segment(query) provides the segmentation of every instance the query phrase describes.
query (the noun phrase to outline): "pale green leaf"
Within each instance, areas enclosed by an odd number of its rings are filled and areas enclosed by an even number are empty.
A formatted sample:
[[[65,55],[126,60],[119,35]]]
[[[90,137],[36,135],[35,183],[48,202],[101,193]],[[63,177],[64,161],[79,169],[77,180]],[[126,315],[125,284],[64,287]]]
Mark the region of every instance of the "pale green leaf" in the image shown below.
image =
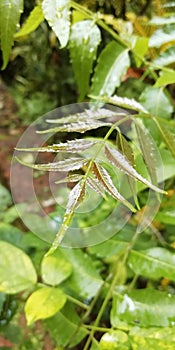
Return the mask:
[[[33,265],[30,259],[23,251],[4,241],[0,241],[0,257],[1,255],[0,264],[0,291],[9,294],[14,294],[22,291],[25,289],[29,288],[35,284],[37,280],[37,276]]]
[[[55,33],[59,40],[62,48],[66,46],[69,39],[70,27],[70,13],[69,8],[70,4],[70,0],[43,0],[42,5],[43,12],[45,17],[52,29]]]
[[[133,350],[141,350],[139,349],[146,350],[174,350],[175,346],[174,327],[155,328],[151,327],[147,328],[142,328],[134,327],[129,333],[129,338],[131,342]]]
[[[72,271],[72,267],[69,261],[67,261],[61,251],[62,250],[57,250],[53,255],[44,257],[42,261],[41,268],[41,273],[43,281],[47,284],[54,286],[59,284],[70,276]]]
[[[111,314],[111,322],[113,327],[118,327],[119,321],[127,322],[127,324],[136,325],[142,327],[166,327],[174,325],[175,319],[175,296],[169,293],[164,292],[152,289],[147,288],[145,289],[134,290],[127,294],[122,295],[115,293],[113,299],[113,304]]]
[[[161,52],[159,56],[153,61],[154,64],[158,66],[166,66],[172,64],[174,64],[175,58],[174,60],[175,54],[175,46],[172,46],[165,51]]]
[[[121,202],[131,210],[131,211],[136,212],[136,210],[132,205],[132,204],[127,201],[118,191],[113,183],[111,178],[109,174],[106,170],[106,169],[101,166],[100,164],[96,163],[93,164],[93,169],[92,169],[95,176],[100,183],[101,185],[107,193],[111,195],[112,197]]]
[[[130,99],[126,97],[122,97],[115,95],[111,97],[105,97],[105,96],[98,99],[103,101],[107,103],[108,103],[125,108],[136,111],[145,113],[147,114],[148,112],[141,104],[134,99]],[[92,97],[93,99],[93,96]]]
[[[144,251],[136,251],[132,250],[130,253],[128,261],[129,266],[137,275],[141,275],[145,277],[156,279],[156,280],[161,278],[164,277],[169,279],[175,281],[175,254],[174,254],[166,249],[165,248],[155,247],[156,248],[151,248]]]
[[[38,134],[52,133],[61,132],[75,132],[84,133],[89,130],[95,129],[104,126],[110,126],[113,124],[105,122],[103,122],[98,120],[88,119],[90,120],[75,122],[76,123],[65,124],[58,127],[47,129],[48,130],[37,131]]]
[[[164,86],[175,83],[175,72],[174,70],[171,70],[167,71],[163,71],[161,72],[159,77],[156,81],[155,85],[153,86],[157,87]]]
[[[57,288],[51,287],[43,287],[32,293],[28,299],[25,305],[25,312],[27,320],[28,325],[29,325],[37,320],[41,319],[45,319],[52,316],[58,312],[64,305],[66,301],[66,296],[62,291],[62,290]]]
[[[21,29],[16,33],[15,32],[14,38],[17,39],[28,35],[32,32],[36,30],[40,24],[44,21],[44,16],[41,5],[37,5],[31,12],[25,23],[23,25]]]
[[[72,153],[82,152],[82,151],[86,150],[91,147],[97,142],[84,139],[77,139],[75,140],[71,140],[64,143],[55,144],[46,146],[47,147],[23,148],[17,148],[15,149],[19,151],[32,152],[67,152],[65,151]]]
[[[79,95],[79,100],[83,99],[88,91],[89,85],[89,80],[92,69],[93,63],[96,57],[97,49],[101,39],[100,29],[95,25],[94,21],[90,20],[83,20],[85,21],[80,21],[74,24],[71,29],[70,41],[69,45],[70,49],[70,53],[72,64],[79,91],[80,97]]]
[[[171,133],[171,132],[163,123],[159,121],[155,118],[153,119],[157,126],[160,132],[164,142],[169,150],[170,150],[173,156],[175,157],[175,137],[173,133]]]
[[[72,158],[66,159],[62,161],[50,163],[42,164],[35,164],[27,163],[16,157],[17,161],[21,164],[37,170],[48,171],[61,171],[65,172],[70,171],[77,170],[83,167],[88,161],[87,159],[79,158]]]
[[[85,122],[88,120],[92,121],[93,120],[99,119],[110,118],[114,117],[119,114],[120,115],[122,114],[120,113],[115,112],[108,109],[103,108],[99,108],[94,110],[89,109],[85,109],[83,112],[56,119],[50,119],[50,118],[46,120],[48,123],[53,123],[64,124],[80,122]]]
[[[172,16],[162,17],[156,16],[152,18],[149,22],[149,24],[154,25],[158,25],[158,26],[169,24],[175,24],[175,17],[173,14]]]
[[[170,42],[175,41],[175,24],[171,24],[171,25],[164,26],[162,29],[158,29],[154,32],[149,41],[149,47],[154,47],[158,48],[164,44],[166,44]]]
[[[141,176],[130,164],[125,157],[120,152],[115,149],[108,146],[105,147],[105,152],[107,157],[110,161],[111,163],[117,167],[126,174],[143,183],[150,188],[160,193],[166,193],[161,189],[160,189],[154,185],[146,179]]]
[[[112,40],[105,48],[101,53],[99,58],[92,81],[92,84],[90,94],[96,96],[104,95],[111,96],[115,90],[116,87],[120,86],[121,80],[130,64],[130,61],[128,53],[128,49],[125,48],[120,44]]]
[[[10,53],[14,40],[14,33],[16,32],[17,26],[18,26],[21,14],[23,11],[23,0],[1,0],[0,3],[0,35],[1,47],[3,58],[3,64],[2,69],[5,69],[7,65],[9,58]]]
[[[149,39],[146,37],[141,37],[137,36],[135,42],[135,44],[132,50],[135,55],[135,60],[137,67],[139,67],[141,66],[143,61],[142,60],[144,57],[148,49],[148,43]]]
[[[167,119],[171,117],[173,110],[173,105],[169,95],[167,92],[164,92],[163,88],[161,88],[147,87],[142,93],[140,97],[140,102],[142,103],[143,107],[147,109],[150,113],[156,117],[161,117],[165,119]]]
[[[125,332],[118,330],[110,330],[112,331],[108,333],[104,333],[100,340],[99,345],[99,350],[111,350],[109,349],[116,350],[129,350],[129,341],[128,336]]]

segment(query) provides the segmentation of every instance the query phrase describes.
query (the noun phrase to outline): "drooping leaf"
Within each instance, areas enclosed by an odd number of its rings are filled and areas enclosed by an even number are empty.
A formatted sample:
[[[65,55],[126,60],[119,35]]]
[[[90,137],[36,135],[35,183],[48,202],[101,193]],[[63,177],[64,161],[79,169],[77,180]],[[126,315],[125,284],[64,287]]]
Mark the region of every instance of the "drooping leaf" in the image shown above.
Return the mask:
[[[37,320],[41,319],[45,319],[52,316],[58,312],[64,305],[66,301],[66,296],[62,291],[62,290],[57,288],[51,287],[42,287],[36,291],[31,294],[27,301],[25,305],[25,312],[27,320],[28,325],[29,325]]]
[[[74,132],[85,133],[86,131],[94,129],[105,126],[110,126],[113,124],[109,123],[91,119],[88,119],[90,120],[75,122],[76,123],[65,124],[58,127],[52,128],[45,130],[37,131],[38,134],[52,133],[61,132]]]
[[[83,112],[56,119],[47,119],[47,122],[50,123],[66,124],[70,123],[81,122],[85,122],[88,120],[92,121],[93,120],[106,118],[110,118],[114,117],[119,113],[103,108],[99,108],[94,110],[86,109]],[[121,114],[120,112],[119,115]]]
[[[91,147],[97,142],[84,139],[77,139],[75,140],[71,140],[64,143],[55,144],[46,146],[47,147],[31,148],[17,148],[15,149],[19,151],[36,152],[62,152],[67,152],[65,151],[72,153],[82,152],[82,151],[86,150]]]
[[[160,29],[158,29],[154,32],[149,41],[149,47],[154,47],[158,48],[164,44],[171,42],[175,40],[175,24],[170,24],[172,25],[167,25]]]
[[[101,185],[107,193],[108,193],[113,197],[121,202],[131,210],[131,211],[136,212],[136,210],[132,205],[132,204],[127,201],[118,191],[113,183],[111,178],[109,174],[100,164],[96,163],[93,164],[93,169],[92,169],[95,176],[100,183]]]
[[[166,119],[170,118],[173,111],[173,105],[171,101],[170,96],[166,93],[168,92],[165,93],[162,87],[158,88],[151,87],[147,87],[142,93],[140,97],[140,101],[145,108],[153,115],[156,117],[160,117]]]
[[[0,3],[0,36],[1,46],[3,58],[3,64],[2,69],[5,69],[7,65],[12,45],[14,40],[13,37],[20,19],[21,14],[23,11],[23,0],[1,0]]]
[[[175,279],[175,254],[174,254],[166,249],[164,248],[156,247],[143,251],[136,251],[132,250],[130,253],[128,261],[129,266],[136,274],[141,275],[145,277],[156,279],[156,280],[161,278],[164,277],[174,281]]]
[[[133,350],[138,350],[142,349],[147,350],[173,350],[175,347],[174,327],[167,327],[159,328],[155,327],[143,328],[138,328],[140,329],[133,327],[129,333],[129,338],[131,341],[132,346]]]
[[[66,159],[62,161],[44,164],[33,164],[27,163],[16,157],[17,161],[21,164],[37,170],[48,171],[61,171],[65,172],[70,171],[77,170],[84,166],[88,161],[87,159],[79,158],[72,158]]]
[[[105,97],[107,96],[101,97],[98,99],[101,100],[107,103],[110,103],[114,105],[129,109],[134,110],[139,112],[148,113],[148,111],[138,102],[134,99],[130,99],[126,97],[122,97],[115,95],[111,97]],[[92,96],[91,96],[92,98],[94,97]]]
[[[147,288],[145,289],[134,290],[127,294],[121,295],[116,293],[113,298],[113,303],[111,315],[111,323],[113,327],[118,327],[119,320],[126,322],[129,324],[136,325],[142,327],[165,327],[172,326],[175,321],[175,296],[169,293],[159,291],[152,289]]]
[[[23,251],[16,247],[4,241],[0,241],[0,257],[1,255],[0,264],[0,291],[9,294],[14,294],[22,291],[32,286],[36,283],[37,279],[36,273],[33,265],[30,259]]]
[[[81,320],[77,313],[73,304],[69,302],[67,302],[63,308],[62,310],[52,317],[46,320],[45,319],[45,324],[53,340],[60,346],[67,347],[71,338],[71,346],[75,346],[88,334],[87,330],[83,328],[79,328],[79,330],[77,331],[80,320]]]
[[[69,261],[67,261],[61,251],[62,250],[57,250],[53,255],[44,257],[42,261],[41,268],[41,272],[42,278],[44,282],[50,285],[55,286],[59,284],[70,276],[72,271],[72,267]]]
[[[174,70],[168,70],[170,71],[165,71],[161,72],[159,77],[156,81],[155,85],[154,85],[155,87],[166,86],[166,85],[175,83],[175,74]]]
[[[90,75],[92,71],[93,62],[96,58],[97,48],[100,42],[101,38],[100,31],[96,24],[91,20],[83,20],[85,21],[80,21],[74,24],[71,29],[70,41],[69,45],[70,49],[70,53],[72,64],[78,87],[80,95],[79,98],[80,102],[83,99],[88,91],[89,85],[89,81]]]
[[[69,8],[70,4],[70,0],[43,0],[42,5],[43,12],[45,17],[52,29],[55,33],[59,40],[62,48],[66,46],[69,39],[70,27],[70,13]]]
[[[146,179],[141,176],[129,163],[126,159],[120,152],[115,149],[108,146],[105,147],[105,152],[107,157],[110,161],[111,163],[117,167],[126,174],[138,180],[143,183],[150,188],[160,193],[166,193],[161,189],[160,189],[154,185]]]
[[[165,143],[167,147],[171,152],[174,157],[175,157],[175,137],[167,127],[163,123],[159,121],[155,118],[153,119],[158,128]]]
[[[155,148],[153,144],[153,142],[149,134],[147,129],[144,127],[143,122],[141,125],[141,121],[136,121],[135,124],[135,126],[138,138],[139,143],[144,161],[148,170],[151,180],[153,183],[153,184],[157,185],[156,162]]]
[[[36,29],[37,29],[40,24],[44,21],[44,16],[41,5],[40,4],[36,6],[35,6],[33,10],[31,12],[29,16],[24,24],[20,30],[16,33],[15,32],[14,38],[17,39],[28,35]]]
[[[166,66],[174,63],[175,51],[175,46],[172,46],[165,51],[161,52],[159,56],[153,61],[154,64],[158,66]]]
[[[116,87],[120,86],[121,80],[129,66],[130,62],[128,53],[128,49],[127,49],[115,41],[111,41],[105,48],[100,55],[95,71],[92,81],[92,84],[90,94],[96,96],[104,95],[111,96],[113,93]]]
[[[95,296],[98,291],[102,285],[103,281],[100,275],[97,270],[93,261],[89,256],[80,249],[69,249],[69,251],[62,247],[62,251],[66,259],[71,263],[73,268],[71,276],[64,282],[64,287],[72,291],[75,297],[86,299],[90,299]]]

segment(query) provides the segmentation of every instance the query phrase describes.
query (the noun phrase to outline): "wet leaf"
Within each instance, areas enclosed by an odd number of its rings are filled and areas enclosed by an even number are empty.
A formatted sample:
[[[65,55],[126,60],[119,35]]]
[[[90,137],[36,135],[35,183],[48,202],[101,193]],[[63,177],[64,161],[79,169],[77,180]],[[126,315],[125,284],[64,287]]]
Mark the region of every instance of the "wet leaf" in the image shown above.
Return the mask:
[[[166,193],[161,189],[160,189],[151,183],[146,179],[141,176],[129,163],[126,159],[120,152],[115,149],[108,146],[105,147],[105,152],[107,157],[113,165],[117,167],[126,174],[138,180],[143,183],[150,188],[160,193]]]
[[[104,95],[111,96],[113,93],[116,87],[120,86],[121,80],[129,66],[130,62],[128,53],[128,49],[127,49],[120,44],[115,41],[111,41],[105,48],[101,53],[98,61],[92,81],[92,84],[90,94],[96,96]]]
[[[128,261],[129,266],[137,275],[141,275],[145,277],[152,278],[157,280],[163,277],[167,278],[171,280],[175,281],[175,255],[171,252],[164,248],[158,247],[154,247],[156,248],[151,248],[144,251],[136,251],[132,250],[130,253]]]
[[[117,327],[119,320],[122,321],[129,323],[127,324],[136,325],[142,327],[153,327],[151,326],[160,327],[165,327],[172,326],[175,321],[175,296],[169,293],[158,291],[153,289],[145,288],[147,289],[134,290],[127,294],[122,295],[118,294],[114,294],[113,300],[113,304],[111,314],[111,322],[113,327]]]
[[[105,197],[104,190],[103,192],[103,187],[102,187],[97,179],[92,177],[88,177],[87,180],[87,185],[93,190],[97,193],[101,195],[103,197]]]
[[[38,134],[52,133],[61,132],[75,132],[84,133],[89,130],[95,129],[104,126],[110,126],[113,124],[109,123],[91,119],[82,122],[80,121],[76,123],[65,124],[58,127],[47,129],[48,130],[37,131]]]
[[[159,25],[171,24],[175,23],[175,16],[171,15],[173,16],[162,17],[156,16],[152,18],[149,22],[149,24],[154,25],[160,26]]]
[[[56,119],[47,119],[48,124],[49,123],[53,123],[64,124],[73,123],[77,122],[77,123],[81,122],[85,122],[89,120],[90,120],[90,122],[95,119],[111,118],[116,116],[118,113],[120,116],[120,113],[114,112],[104,108],[99,108],[94,110],[86,109],[83,112],[74,114],[69,116]]]
[[[72,65],[78,86],[79,92],[80,93],[79,100],[81,101],[85,96],[88,91],[89,85],[89,80],[92,69],[93,63],[96,57],[97,48],[101,40],[101,36],[99,28],[95,25],[94,21],[90,20],[83,20],[85,21],[80,21],[74,24],[71,29],[70,41],[69,45],[70,49],[70,53]]]
[[[82,151],[86,150],[94,145],[97,141],[92,141],[84,139],[78,139],[74,140],[71,140],[64,143],[55,144],[46,146],[47,147],[31,148],[17,148],[15,149],[19,151],[34,152],[56,152],[67,152],[65,151],[72,153],[82,152]]]
[[[42,5],[43,12],[45,17],[52,29],[55,33],[59,40],[62,48],[66,46],[69,39],[70,27],[70,10],[69,12],[70,1],[68,0],[43,0]]]
[[[29,325],[37,320],[41,319],[45,319],[52,316],[58,312],[64,305],[66,301],[66,296],[62,291],[62,290],[57,288],[51,287],[43,287],[32,293],[28,299],[25,305],[25,312],[27,320],[28,325]]]
[[[115,95],[111,97],[106,97],[106,96],[98,98],[101,100],[107,103],[110,103],[114,105],[129,109],[134,110],[139,112],[143,112],[147,114],[148,112],[141,104],[134,99],[130,99],[126,97],[122,97]]]
[[[158,66],[166,66],[171,64],[174,63],[175,50],[175,46],[172,46],[165,51],[161,52],[159,56],[153,61],[154,64]]]
[[[162,328],[154,328],[150,327],[149,329],[139,328],[139,330],[138,327],[132,329],[129,334],[129,338],[130,338],[133,350],[138,350],[142,349],[147,350],[173,350],[175,346],[174,327],[170,328],[166,327]]]
[[[13,0],[9,1],[5,0],[1,0],[0,3],[0,36],[1,46],[3,58],[3,64],[2,69],[5,69],[7,65],[12,45],[13,45],[14,37],[15,32],[20,19],[21,14],[23,11],[23,0]]]
[[[37,29],[40,24],[44,21],[44,16],[41,5],[38,5],[34,7],[34,8],[31,12],[25,23],[23,25],[21,29],[16,33],[15,32],[14,38],[17,39],[28,35],[36,29]]]
[[[164,44],[166,44],[175,40],[175,24],[170,24],[172,25],[167,25],[160,29],[158,29],[154,32],[149,41],[149,47],[154,47],[158,48],[162,46]]]
[[[23,251],[16,247],[4,241],[0,241],[0,257],[1,255],[0,264],[0,291],[9,294],[14,294],[23,291],[23,290],[32,287],[36,283],[37,279],[36,273],[33,265],[30,259]]]
[[[132,205],[132,204],[127,201],[118,191],[113,183],[111,178],[109,174],[100,164],[96,163],[93,164],[93,169],[92,169],[95,176],[100,183],[104,190],[113,197],[121,202],[128,207],[131,211],[136,212],[136,210]]]
[[[70,171],[77,170],[84,166],[84,165],[88,163],[88,161],[87,159],[79,158],[72,158],[66,159],[62,161],[44,164],[33,164],[27,163],[16,157],[17,161],[21,164],[37,170],[48,171],[61,171],[65,172]]]

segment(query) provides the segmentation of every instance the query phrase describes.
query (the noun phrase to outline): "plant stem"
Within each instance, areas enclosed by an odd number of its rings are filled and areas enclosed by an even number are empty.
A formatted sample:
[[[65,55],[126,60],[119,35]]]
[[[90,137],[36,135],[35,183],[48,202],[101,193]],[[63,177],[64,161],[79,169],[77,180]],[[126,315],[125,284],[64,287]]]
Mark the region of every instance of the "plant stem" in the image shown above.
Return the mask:
[[[68,300],[81,307],[82,309],[89,310],[89,306],[83,303],[69,295],[66,294]]]

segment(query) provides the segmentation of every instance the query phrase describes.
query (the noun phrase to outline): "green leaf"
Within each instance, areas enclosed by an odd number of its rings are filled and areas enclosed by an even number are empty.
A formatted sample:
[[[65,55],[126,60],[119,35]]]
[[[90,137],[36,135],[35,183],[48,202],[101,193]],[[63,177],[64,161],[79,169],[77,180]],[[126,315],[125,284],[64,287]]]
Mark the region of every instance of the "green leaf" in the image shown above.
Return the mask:
[[[118,327],[119,320],[126,322],[129,324],[136,325],[142,327],[148,327],[152,326],[159,327],[165,327],[174,325],[175,319],[175,296],[169,293],[164,292],[146,288],[147,289],[134,290],[127,294],[122,295],[118,294],[114,294],[111,315],[111,323],[113,327]]]
[[[170,328],[166,327],[162,328],[154,328],[150,327],[149,329],[145,329],[143,328],[141,329],[137,327],[132,329],[129,334],[129,338],[131,341],[132,346],[133,350],[141,350],[139,349],[148,350],[173,350],[175,347],[174,327]]]
[[[6,242],[0,241],[0,254],[1,258],[0,263],[0,291],[9,294],[14,294],[24,290],[32,286],[36,283],[37,279],[36,273],[32,263],[29,257],[21,250],[17,248]]]
[[[112,40],[105,48],[101,53],[99,58],[92,81],[92,84],[90,94],[96,96],[104,95],[111,96],[115,90],[116,87],[120,86],[121,80],[130,64],[129,56],[128,54],[128,50],[118,43]]]
[[[104,334],[101,338],[99,344],[99,350],[129,350],[129,341],[128,336],[125,332],[118,330],[112,330],[112,331],[108,333],[104,333]]]
[[[78,86],[79,92],[80,93],[79,100],[82,101],[88,91],[89,85],[89,80],[92,69],[93,63],[96,57],[97,48],[101,40],[101,36],[99,28],[95,25],[94,21],[89,20],[85,20],[76,23],[72,26],[71,31],[69,47],[70,47],[70,53],[72,65]]]
[[[32,32],[36,30],[40,24],[44,21],[44,16],[41,5],[37,5],[31,12],[29,16],[24,24],[20,30],[16,33],[15,32],[14,38],[16,39],[20,39],[18,38],[24,37],[28,35]]]
[[[156,248],[151,248],[144,251],[136,251],[132,250],[130,253],[129,257],[128,262],[129,267],[138,275],[141,275],[145,277],[156,279],[156,280],[163,277],[167,278],[171,280],[175,281],[175,254],[174,254],[166,249],[165,248],[155,247]]]
[[[160,17],[156,16],[152,18],[149,22],[149,24],[154,25],[156,25],[160,26],[158,25],[174,24],[175,22],[175,16]]]
[[[110,104],[111,104],[125,108],[136,111],[141,112],[148,114],[148,111],[139,103],[134,99],[130,99],[126,97],[122,97],[115,95],[111,97],[105,97],[107,96],[96,98]],[[95,96],[90,96],[93,98],[95,98]]]
[[[79,158],[72,158],[66,159],[62,161],[50,163],[42,164],[33,164],[27,163],[16,157],[17,161],[21,164],[37,170],[48,171],[61,171],[65,172],[70,171],[77,170],[81,168],[86,164],[88,163],[88,161],[87,159]]]
[[[141,37],[137,36],[135,42],[135,44],[132,50],[135,55],[135,59],[137,67],[140,67],[142,64],[142,60],[144,57],[148,49],[148,43],[149,39],[146,37]]]
[[[1,0],[0,3],[0,36],[1,46],[3,58],[3,64],[2,69],[6,68],[8,62],[11,49],[14,40],[13,38],[16,31],[17,26],[19,23],[20,18],[21,14],[23,11],[23,0]]]
[[[12,244],[13,245],[20,246],[21,241],[24,235],[22,231],[21,231],[16,227],[14,225],[10,225],[10,224],[4,222],[4,219],[3,222],[0,223],[0,241],[5,241]],[[19,215],[18,216],[19,218]]]
[[[105,147],[105,152],[107,157],[113,165],[117,167],[126,174],[143,183],[150,188],[159,193],[164,193],[166,192],[161,189],[160,189],[154,185],[146,179],[141,176],[130,164],[127,160],[120,152],[115,149],[108,146]]]
[[[101,166],[100,164],[96,163],[94,163],[93,166],[93,172],[95,176],[100,183],[104,190],[114,198],[120,201],[121,202],[131,210],[131,211],[136,212],[136,210],[132,205],[132,204],[127,201],[118,191],[113,183],[111,178],[109,174],[106,170],[106,169]]]
[[[79,113],[75,113],[75,114],[60,118],[56,119],[47,119],[46,121],[49,123],[53,123],[64,124],[80,122],[85,122],[89,120],[91,121],[93,120],[106,118],[110,118],[114,117],[119,114],[120,115],[122,114],[120,113],[115,112],[108,109],[102,108],[98,108],[94,110],[89,109],[85,109],[83,112]]]
[[[77,153],[78,151],[81,152],[88,149],[94,145],[98,141],[92,141],[84,139],[78,139],[74,140],[71,140],[64,143],[55,144],[46,146],[47,147],[31,148],[17,148],[15,149],[19,151],[36,152],[62,152],[60,151],[64,152]]]
[[[156,216],[156,220],[157,220],[161,223],[172,225],[175,225],[175,209],[173,205],[173,208],[169,208],[168,210],[168,208],[162,211],[159,211]]]
[[[62,250],[57,250],[53,255],[44,257],[43,261],[42,259],[41,270],[42,278],[45,283],[50,285],[55,286],[59,284],[70,276],[72,271],[72,267],[69,261],[67,261],[61,251]]]
[[[69,39],[70,27],[70,13],[69,8],[70,4],[70,0],[43,0],[42,5],[43,12],[45,17],[52,29],[55,33],[59,40],[62,48],[66,46]]]
[[[165,51],[161,53],[160,54],[153,62],[153,64],[157,65],[158,66],[166,66],[172,64],[174,64],[175,50],[175,46],[172,46]]]
[[[0,206],[0,217],[2,216],[2,212],[4,212],[8,207],[9,206],[12,204],[12,200],[11,196],[9,192],[4,186],[0,184],[0,199],[1,197]]]
[[[78,324],[79,326],[81,320],[77,313],[76,312],[75,307],[72,303],[68,302],[67,302],[61,311],[51,318],[45,321],[45,322],[47,329],[50,333],[53,340],[55,341],[57,345],[65,347],[69,344],[71,338],[71,346],[75,346],[88,334],[87,330],[83,328],[79,328],[79,331],[78,328]]]
[[[0,292],[0,316],[3,309],[3,306],[6,299],[6,295],[5,294]]]
[[[170,71],[165,71],[161,72],[159,77],[156,81],[155,85],[154,85],[155,87],[166,86],[166,85],[175,83],[175,74],[174,70],[168,70]]]
[[[159,130],[163,139],[163,140],[167,147],[171,152],[174,157],[175,157],[175,137],[167,127],[163,123],[159,121],[155,118],[153,118],[153,119]]]
[[[57,288],[51,287],[43,287],[32,293],[28,299],[25,305],[25,312],[27,320],[28,325],[29,325],[37,320],[41,319],[45,319],[52,316],[58,312],[64,305],[66,301],[66,296],[62,291],[62,290]]]
[[[88,119],[90,120],[75,122],[76,123],[65,124],[58,127],[52,128],[45,130],[37,131],[38,134],[52,133],[61,132],[75,132],[84,133],[89,130],[95,129],[104,126],[110,126],[113,124],[109,123],[91,119]]]
[[[103,282],[102,279],[96,269],[93,260],[85,253],[79,249],[68,249],[62,248],[62,252],[67,260],[72,264],[73,270],[71,276],[63,283],[64,287],[72,292],[75,297],[86,299],[90,299],[95,296],[101,286]]]
[[[162,46],[164,44],[166,44],[175,40],[175,24],[173,24],[165,26],[161,29],[159,29],[154,32],[149,41],[149,47],[154,47],[158,48]]]
[[[163,88],[161,88],[147,87],[142,93],[140,97],[140,102],[142,103],[143,107],[147,109],[150,113],[156,117],[160,117],[166,119],[170,118],[173,112],[173,105],[168,94],[164,92]]]

